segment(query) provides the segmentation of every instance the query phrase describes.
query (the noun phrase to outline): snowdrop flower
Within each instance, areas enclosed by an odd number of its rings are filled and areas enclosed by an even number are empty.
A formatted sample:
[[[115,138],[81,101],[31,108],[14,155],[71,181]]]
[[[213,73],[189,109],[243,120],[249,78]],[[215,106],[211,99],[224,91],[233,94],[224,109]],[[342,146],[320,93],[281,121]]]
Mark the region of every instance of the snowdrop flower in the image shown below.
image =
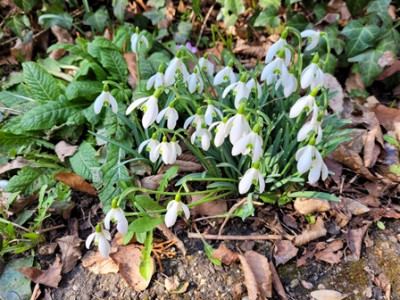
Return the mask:
[[[200,69],[210,77],[212,77],[214,73],[214,65],[206,58],[208,58],[208,54],[205,54],[204,56],[199,59],[199,63]]]
[[[97,224],[96,228],[94,233],[90,234],[86,240],[86,248],[89,249],[91,244],[94,239],[94,244],[97,245],[100,252],[103,257],[108,257],[110,252],[110,245],[108,241],[112,240],[111,239],[111,235],[109,231],[105,230],[103,230],[101,224]]]
[[[239,193],[241,194],[245,194],[250,188],[253,183],[254,185],[259,184],[259,192],[262,194],[265,188],[265,182],[263,177],[259,171],[258,168],[259,168],[259,164],[258,162],[253,164],[252,168],[248,169],[242,178],[239,183]]]
[[[177,157],[181,155],[182,151],[180,145],[179,147],[179,142],[177,141],[175,136],[171,139],[170,146],[172,150],[173,155],[175,155],[175,161]]]
[[[94,103],[94,110],[95,114],[99,114],[101,111],[103,106],[107,105],[107,106],[111,105],[112,111],[115,113],[119,112],[118,111],[118,105],[116,99],[110,94],[109,89],[107,85],[105,85],[103,91],[96,99]]]
[[[175,163],[177,156],[181,155],[181,149],[175,137],[173,137],[172,141],[168,144],[167,139],[164,135],[162,142],[155,148],[155,151],[161,154],[163,162],[166,164],[171,164]]]
[[[197,137],[201,142],[202,148],[205,152],[206,151],[209,149],[211,140],[211,133],[205,128],[205,124],[202,124],[201,127],[197,127],[196,131],[192,134],[191,138],[191,142],[193,145]]]
[[[140,144],[138,149],[139,153],[142,152],[143,149],[146,145],[146,149],[149,153],[150,151],[150,159],[153,163],[156,162],[159,157],[159,152],[155,150],[160,143],[157,139],[157,133],[152,134],[152,138],[144,141]]]
[[[233,146],[234,145],[244,136],[251,132],[251,129],[245,116],[244,115],[245,105],[244,103],[239,106],[239,108],[237,114],[230,118],[227,122],[225,130],[226,133],[229,133],[230,141],[231,142]]]
[[[150,125],[154,123],[157,117],[158,113],[158,99],[162,92],[162,88],[158,88],[152,95],[148,97],[144,97],[136,100],[127,108],[126,115],[130,114],[133,110],[140,106],[141,110],[145,112],[144,113],[142,120],[142,124],[144,128],[148,128]]]
[[[146,89],[149,90],[153,87],[156,89],[162,87],[166,87],[167,85],[165,81],[165,77],[163,73],[164,73],[164,69],[165,67],[163,62],[158,69],[158,72],[154,75],[149,78],[147,83],[146,85]]]
[[[300,174],[303,174],[310,170],[308,178],[310,184],[316,183],[320,177],[324,180],[328,177],[328,171],[327,167],[324,162],[320,153],[315,146],[315,138],[312,138],[307,146],[300,148],[296,153],[296,160],[298,161],[297,165],[297,169]]]
[[[278,52],[278,57],[266,65],[263,70],[261,74],[261,80],[265,80],[267,85],[269,85],[273,82],[277,80],[284,72],[287,72],[287,68],[283,59],[285,51],[281,50],[279,51]]]
[[[174,109],[173,104],[171,101],[171,103],[168,107],[161,110],[156,119],[157,123],[160,123],[164,115],[167,120],[167,125],[168,129],[172,130],[175,128],[179,115],[175,108]]]
[[[325,75],[318,65],[319,58],[318,53],[314,56],[314,57],[311,64],[305,68],[302,72],[300,79],[300,83],[302,88],[305,89],[311,86],[311,89],[315,89],[318,86],[324,86],[325,80]]]
[[[240,154],[244,155],[248,155],[251,151],[253,155],[252,160],[254,162],[258,160],[258,158],[260,158],[262,154],[262,150],[263,140],[261,136],[259,134],[261,130],[261,125],[257,123],[251,132],[245,135],[241,138],[233,145],[232,150],[232,155],[235,156]]]
[[[125,216],[123,210],[118,206],[118,202],[116,197],[112,202],[111,205],[111,209],[106,215],[104,221],[104,225],[107,230],[110,230],[110,221],[117,222],[117,229],[119,233],[123,234],[123,235],[127,233],[128,229],[128,222]]]
[[[182,55],[182,50],[178,50],[176,57],[172,59],[172,60],[168,66],[165,73],[165,81],[167,85],[168,86],[173,85],[175,82],[175,78],[177,75],[182,74],[184,80],[186,80],[189,75],[189,73],[186,66],[183,61],[181,57]]]
[[[225,139],[229,134],[229,132],[227,129],[227,122],[228,118],[226,116],[222,121],[218,122],[215,122],[210,125],[209,130],[210,132],[216,125],[216,129],[215,131],[216,133],[214,141],[215,146],[218,147],[222,145]]]
[[[167,211],[165,217],[165,223],[167,227],[170,227],[174,225],[177,219],[178,214],[183,211],[186,218],[188,220],[190,216],[190,212],[186,204],[182,203],[180,194],[178,193],[175,198],[175,200],[169,202],[167,206]]]
[[[187,77],[185,81],[187,82],[189,92],[192,94],[195,92],[201,93],[203,91],[204,87],[204,83],[202,78],[196,66],[193,71],[193,73],[188,76]]]
[[[248,87],[245,82],[246,78],[246,75],[242,75],[239,81],[240,82],[233,83],[226,87],[222,95],[224,99],[228,93],[229,93],[232,89],[235,96],[234,104],[235,102],[235,108],[238,109],[241,100],[244,98],[247,100],[250,94],[251,90],[252,89]]]
[[[229,60],[228,66],[225,67],[218,72],[215,77],[213,82],[215,86],[223,83],[230,82],[231,84],[236,82],[236,75],[233,70],[233,60],[231,60],[230,62]]]
[[[139,28],[137,28],[135,33],[131,36],[131,44],[133,53],[135,53],[136,54],[139,49],[140,44],[143,43],[147,49],[148,47],[149,49],[149,42],[146,36],[140,33],[139,32]]]
[[[298,86],[297,78],[290,72],[288,71],[286,67],[285,67],[283,68],[282,69],[282,73],[275,85],[275,90],[278,90],[279,86],[283,86],[284,91],[284,95],[285,97],[289,97],[292,93],[296,91]]]
[[[310,42],[306,48],[304,49],[307,51],[309,51],[315,48],[317,45],[321,36],[319,31],[311,30],[305,30],[301,32],[301,37],[307,37],[309,42]]]
[[[284,50],[285,52],[285,62],[286,66],[288,66],[291,60],[291,52],[286,46],[288,45],[286,41],[286,38],[288,34],[288,30],[285,30],[282,34],[280,39],[271,46],[268,50],[266,54],[265,62],[267,63],[271,62],[276,55],[279,50]]]
[[[207,125],[211,125],[214,117],[215,118],[217,115],[221,118],[219,119],[223,119],[223,116],[221,111],[217,108],[211,104],[211,101],[208,101],[208,105],[204,116],[205,122]]]
[[[190,124],[194,127],[201,126],[201,125],[203,122],[203,117],[202,113],[201,108],[199,108],[196,113],[195,115],[189,117],[184,123],[184,129],[187,129]]]
[[[9,181],[7,180],[0,180],[0,188],[3,189],[6,187]]]
[[[300,142],[306,139],[309,132],[314,131],[317,133],[316,143],[320,142],[322,138],[322,130],[321,126],[323,114],[319,114],[318,107],[316,103],[314,103],[314,105],[312,117],[310,121],[304,124],[300,130],[299,131],[297,136],[297,140]]]
[[[256,92],[257,90],[257,96],[260,97],[262,92],[260,84],[252,78],[246,83],[247,88],[251,91],[249,92]]]
[[[315,99],[315,97],[319,90],[319,88],[315,88],[309,95],[304,96],[297,100],[295,104],[292,107],[290,111],[289,116],[290,118],[294,118],[298,116],[305,108],[308,108],[308,113],[312,111],[314,107]]]

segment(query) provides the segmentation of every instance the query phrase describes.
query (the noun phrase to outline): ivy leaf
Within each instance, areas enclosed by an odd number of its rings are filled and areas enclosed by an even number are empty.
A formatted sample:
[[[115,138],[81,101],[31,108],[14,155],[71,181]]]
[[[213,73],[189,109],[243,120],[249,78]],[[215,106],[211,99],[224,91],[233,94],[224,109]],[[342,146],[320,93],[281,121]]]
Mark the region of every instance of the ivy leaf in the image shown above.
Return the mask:
[[[25,167],[24,167],[19,171],[17,175],[13,176],[9,181],[4,191],[7,192],[12,192],[10,193],[21,191],[23,192],[26,188],[43,174],[43,173],[40,169],[27,166]]]
[[[126,7],[128,3],[128,0],[113,0],[112,3],[113,8],[113,12],[118,21],[122,23],[124,22],[125,10]]]
[[[366,7],[370,0],[347,0],[346,3],[348,9],[352,16],[355,16],[361,13],[364,8]]]
[[[369,3],[367,7],[367,12],[371,13],[374,12],[387,12],[390,4],[391,0],[374,0]]]
[[[362,79],[366,87],[367,86],[371,85],[375,77],[381,73],[383,69],[378,65],[377,61],[382,55],[382,51],[375,49],[371,49],[358,55],[348,59],[349,62],[358,62],[359,71]]]
[[[84,141],[79,147],[77,152],[69,159],[71,164],[71,166],[75,173],[81,177],[87,180],[92,180],[92,168],[99,167],[100,165],[95,157],[96,153],[95,149],[88,142]]]
[[[188,39],[191,32],[193,25],[190,23],[192,22],[181,21],[178,26],[178,29],[174,36],[174,39],[176,43],[180,44],[184,44]]]
[[[345,47],[348,57],[352,57],[358,54],[369,47],[373,45],[373,42],[379,33],[380,29],[377,25],[364,25],[360,22],[356,20],[352,20],[342,29],[342,34],[346,36],[347,40]]]
[[[24,30],[28,28],[29,28],[30,24],[28,17],[24,15],[15,15],[15,16],[5,19],[5,25],[9,28],[22,40],[26,35],[27,34],[23,34]]]
[[[99,32],[103,32],[106,26],[109,19],[109,17],[108,13],[104,7],[100,7],[96,12],[89,12],[85,14],[83,21],[85,25],[89,25],[90,26],[95,30]]]
[[[38,2],[38,0],[14,0],[14,3],[26,13],[28,13]]]
[[[254,25],[255,26],[265,26],[267,25],[273,28],[279,25],[280,24],[280,20],[277,16],[277,8],[272,6],[262,11],[256,19]]]
[[[237,15],[243,13],[245,10],[245,8],[242,0],[217,0],[217,2],[222,3],[220,4],[224,7],[226,11],[230,11],[233,14]]]
[[[56,101],[59,97],[62,92],[57,83],[55,79],[44,69],[34,62],[26,62],[22,64],[24,80],[27,85],[33,96],[34,100],[41,101]]]
[[[260,7],[265,8],[273,6],[273,7],[277,7],[277,8],[281,5],[281,1],[277,0],[260,0],[259,3]]]
[[[112,78],[117,80],[121,83],[125,84],[127,79],[126,80],[128,71],[125,60],[123,56],[119,51],[113,50],[103,49],[100,53],[100,60],[104,68],[110,73]]]

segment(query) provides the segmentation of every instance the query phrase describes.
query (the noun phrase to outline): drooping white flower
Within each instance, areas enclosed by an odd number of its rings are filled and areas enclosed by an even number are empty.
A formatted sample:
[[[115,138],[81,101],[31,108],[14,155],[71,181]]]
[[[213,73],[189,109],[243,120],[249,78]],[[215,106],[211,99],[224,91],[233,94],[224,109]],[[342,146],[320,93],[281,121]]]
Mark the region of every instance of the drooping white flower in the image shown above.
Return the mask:
[[[188,88],[189,92],[192,94],[195,92],[202,93],[202,92],[204,88],[204,83],[202,78],[196,66],[193,71],[193,73],[188,76],[187,77],[185,81],[186,81]]]
[[[216,75],[214,79],[214,85],[218,85],[223,83],[230,82],[230,84],[235,83],[237,79],[236,80],[236,75],[233,70],[233,61],[230,61],[227,66],[220,70]]]
[[[224,99],[228,93],[232,90],[233,90],[233,94],[235,95],[235,101],[234,99],[235,106],[238,110],[238,108],[242,99],[246,99],[247,100],[250,94],[251,90],[252,89],[248,87],[245,82],[245,75],[243,75],[239,81],[231,84],[226,87],[222,95]]]
[[[285,67],[283,68],[282,69],[282,73],[275,85],[275,90],[278,90],[279,86],[283,86],[284,91],[284,95],[285,97],[289,97],[292,93],[296,91],[298,86],[297,78],[290,72],[288,71],[286,67]]]
[[[146,36],[137,32],[131,36],[131,44],[133,53],[135,53],[135,55],[140,48],[140,43],[143,43],[147,49],[148,47],[149,49],[149,42]]]
[[[182,151],[180,145],[179,147],[179,142],[177,141],[175,137],[173,137],[170,143],[170,146],[172,150],[173,155],[175,155],[175,161],[177,157],[181,155]]]
[[[300,142],[306,139],[309,132],[314,131],[317,133],[316,142],[317,144],[321,141],[323,133],[321,127],[322,119],[323,118],[319,119],[319,114],[318,107],[316,103],[314,103],[314,105],[312,117],[310,121],[304,124],[300,130],[299,131],[297,136],[297,140]]]
[[[168,203],[167,207],[167,211],[165,217],[165,223],[167,227],[170,227],[174,225],[177,219],[178,214],[183,211],[184,214],[187,220],[190,216],[190,212],[189,209],[186,204],[182,203],[180,199],[180,194],[177,194],[176,198]]]
[[[155,151],[161,154],[162,159],[165,164],[174,164],[177,158],[181,153],[181,149],[178,143],[175,139],[175,137],[174,136],[173,141],[169,142],[168,143],[166,137],[164,137],[162,142],[155,148]]]
[[[243,114],[244,113],[240,111],[240,106],[238,112],[238,113],[233,116],[227,121],[226,128],[226,132],[229,132],[230,142],[234,145],[244,136],[251,132],[251,129],[248,122]]]
[[[126,114],[130,114],[133,110],[140,106],[140,107],[142,111],[143,109],[144,113],[142,120],[142,124],[144,128],[148,128],[150,125],[154,123],[157,117],[158,113],[158,99],[162,91],[162,89],[157,89],[152,95],[148,97],[144,97],[136,100],[131,104],[129,106],[127,109]]]
[[[156,151],[157,146],[161,143],[156,139],[157,134],[153,134],[152,138],[144,141],[140,144],[138,149],[139,153],[142,151],[145,146],[146,146],[146,150],[150,153],[149,158],[150,156],[150,159],[153,163],[156,162],[159,157],[160,152]]]
[[[269,85],[278,80],[281,76],[283,72],[287,72],[287,68],[282,57],[278,57],[272,61],[265,66],[261,74],[261,80],[265,80],[267,85]]]
[[[262,92],[260,84],[253,78],[251,78],[246,84],[247,87],[250,91],[250,93],[253,92],[255,93],[257,90],[257,96],[260,97]]]
[[[202,114],[200,107],[197,112],[193,115],[187,118],[185,122],[184,123],[184,129],[187,129],[190,124],[194,127],[196,127],[201,126],[201,125],[203,122],[203,118],[204,118]]]
[[[211,125],[213,120],[217,115],[222,119],[223,119],[223,116],[221,111],[217,108],[211,104],[211,101],[208,105],[204,116],[205,122],[207,125]]]
[[[312,111],[314,107],[315,101],[315,95],[313,95],[313,91],[311,94],[304,96],[297,100],[295,104],[292,107],[290,111],[289,116],[290,118],[294,118],[298,116],[305,108],[308,108],[309,109],[308,113]]]
[[[240,154],[244,155],[248,155],[251,151],[253,156],[252,159],[253,162],[257,161],[261,156],[262,154],[262,149],[263,141],[260,135],[257,133],[258,129],[253,129],[252,131],[241,138],[233,145],[232,150],[232,155],[235,156]]]
[[[305,30],[301,32],[301,37],[307,37],[309,42],[308,46],[304,49],[307,51],[309,51],[315,48],[317,45],[321,36],[319,31],[311,30]]]
[[[211,141],[211,133],[205,128],[204,123],[202,126],[198,126],[196,129],[196,131],[192,134],[191,139],[191,143],[194,144],[197,137],[201,142],[202,148],[205,152],[206,151],[209,149]]]
[[[202,71],[210,77],[212,77],[214,73],[214,65],[207,59],[206,55],[199,59],[199,65]]]
[[[112,207],[110,211],[106,214],[104,221],[104,225],[107,230],[110,230],[110,221],[117,222],[117,229],[119,233],[123,234],[123,235],[127,233],[128,229],[128,222],[124,214],[124,212],[119,206],[118,208],[117,199],[114,199],[111,205]]]
[[[257,185],[258,183],[259,187],[259,192],[261,193],[264,191],[265,187],[265,182],[263,177],[258,169],[258,167],[256,163],[254,167],[254,164],[253,167],[247,170],[242,178],[239,183],[239,193],[241,194],[245,194],[250,188],[252,184]]]
[[[163,73],[159,72],[157,72],[157,73],[149,78],[146,85],[146,89],[149,90],[154,87],[156,89],[162,87],[166,87],[165,77]]]
[[[285,63],[287,67],[290,63],[291,59],[291,51],[286,46],[288,45],[286,41],[286,39],[287,33],[282,33],[282,35],[280,39],[271,46],[268,50],[266,54],[265,62],[268,63],[272,61],[274,57],[276,57],[279,50],[284,50],[285,52]]]
[[[319,60],[319,56],[317,52],[314,57],[310,65],[305,68],[302,72],[301,76],[300,77],[300,83],[302,88],[305,89],[311,86],[311,89],[314,89],[319,86],[324,86],[325,82],[325,75],[323,71],[319,68],[318,64]]]
[[[99,114],[100,113],[103,106],[106,105],[108,106],[111,105],[112,111],[115,113],[119,112],[118,111],[118,105],[116,99],[112,96],[108,90],[108,87],[105,87],[106,91],[103,91],[96,99],[94,103],[94,110],[95,114]]]
[[[177,55],[176,57],[172,59],[172,60],[168,66],[165,73],[165,81],[167,85],[168,86],[173,85],[175,82],[175,78],[178,74],[182,74],[184,80],[186,80],[189,75],[189,73],[186,66],[181,57],[182,53],[181,50],[178,50]]]
[[[316,183],[320,177],[324,180],[328,177],[328,169],[323,160],[321,155],[314,145],[308,145],[303,147],[299,149],[296,153],[297,169],[300,174],[303,174],[310,170],[308,178],[310,184]]]
[[[94,239],[94,244],[98,246],[99,251],[103,257],[108,257],[110,252],[110,245],[108,241],[112,240],[111,239],[111,235],[110,232],[102,228],[102,227],[99,223],[96,227],[95,232],[94,232],[87,237],[85,245],[88,250],[89,248]]]
[[[221,121],[212,123],[209,128],[209,132],[210,131],[216,126],[216,128],[215,133],[216,131],[214,142],[215,146],[218,147],[222,145],[225,139],[229,134],[229,132],[227,129],[227,118],[225,118]]]
[[[157,123],[160,123],[164,115],[167,120],[167,125],[168,129],[172,130],[175,128],[179,115],[175,108],[171,106],[168,106],[168,107],[161,110],[156,119]]]

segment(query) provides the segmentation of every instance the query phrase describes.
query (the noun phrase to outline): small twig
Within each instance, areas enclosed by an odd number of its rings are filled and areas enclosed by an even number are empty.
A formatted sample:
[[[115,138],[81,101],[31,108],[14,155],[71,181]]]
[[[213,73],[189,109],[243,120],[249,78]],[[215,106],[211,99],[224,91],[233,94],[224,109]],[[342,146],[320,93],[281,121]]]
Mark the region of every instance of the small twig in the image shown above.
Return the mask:
[[[32,293],[32,295],[30,299],[30,300],[34,300],[38,298],[40,295],[41,291],[39,290],[39,286],[40,287],[38,283],[37,282]]]
[[[211,14],[216,3],[215,1],[214,3],[210,8],[206,15],[198,37],[198,39],[195,46],[197,47],[195,48],[197,48],[200,42],[202,34],[203,34],[204,29],[206,25],[206,23]]]
[[[204,239],[219,240],[280,240],[282,236],[276,235],[226,235],[222,235],[202,234],[190,232],[188,234],[189,239],[190,238],[197,239],[201,239],[203,236]]]
[[[218,235],[220,236],[222,233],[225,226],[229,220],[229,219],[236,209],[242,205],[247,201],[247,197],[244,197],[242,200],[232,206],[230,210],[228,211],[227,215],[224,220],[219,230]]]
[[[64,227],[66,226],[62,224],[60,225],[59,225],[43,229],[39,230],[38,232],[39,234],[54,230],[59,229]]]

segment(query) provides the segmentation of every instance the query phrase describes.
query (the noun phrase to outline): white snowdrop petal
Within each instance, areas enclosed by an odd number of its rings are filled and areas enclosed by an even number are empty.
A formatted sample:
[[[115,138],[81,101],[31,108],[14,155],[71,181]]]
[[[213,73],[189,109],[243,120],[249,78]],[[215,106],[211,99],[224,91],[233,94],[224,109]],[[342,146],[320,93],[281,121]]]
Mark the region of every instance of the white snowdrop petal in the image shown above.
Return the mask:
[[[99,114],[100,113],[103,106],[103,105],[105,98],[105,92],[103,91],[96,99],[94,103],[94,108],[95,114]]]
[[[156,120],[157,123],[160,123],[162,119],[166,113],[168,109],[168,107],[163,109],[158,113]]]
[[[175,200],[173,200],[171,205],[169,205],[168,204],[169,208],[167,206],[167,210],[164,221],[167,227],[172,227],[175,223],[177,219],[178,210],[178,206]]]
[[[181,203],[181,208],[184,213],[184,214],[187,220],[188,219],[190,218],[190,212],[188,206],[183,203]]]
[[[131,103],[127,109],[126,114],[127,115],[129,114],[135,109],[148,100],[149,100],[150,97],[142,97],[144,98],[140,98],[136,100],[132,103]]]
[[[306,148],[305,150],[299,159],[297,165],[297,169],[300,174],[302,174],[306,172],[310,169],[312,162],[313,147],[311,146],[306,146]]]
[[[242,178],[239,183],[239,193],[241,194],[245,194],[250,188],[252,184],[254,171],[256,169],[252,168],[248,170],[247,170],[245,174]]]
[[[86,248],[89,249],[91,244],[92,243],[94,238],[95,238],[96,232],[94,232],[90,234],[87,238],[85,244]]]
[[[112,208],[106,215],[104,219],[104,226],[108,231],[110,228],[110,222],[113,217],[114,219],[114,211]]]
[[[106,238],[104,236],[100,235],[98,237],[98,247],[100,254],[104,257],[108,257],[110,252],[110,245]]]
[[[260,173],[258,173],[258,178],[259,190],[260,194],[261,192],[262,194],[265,189],[265,183],[264,179]]]

